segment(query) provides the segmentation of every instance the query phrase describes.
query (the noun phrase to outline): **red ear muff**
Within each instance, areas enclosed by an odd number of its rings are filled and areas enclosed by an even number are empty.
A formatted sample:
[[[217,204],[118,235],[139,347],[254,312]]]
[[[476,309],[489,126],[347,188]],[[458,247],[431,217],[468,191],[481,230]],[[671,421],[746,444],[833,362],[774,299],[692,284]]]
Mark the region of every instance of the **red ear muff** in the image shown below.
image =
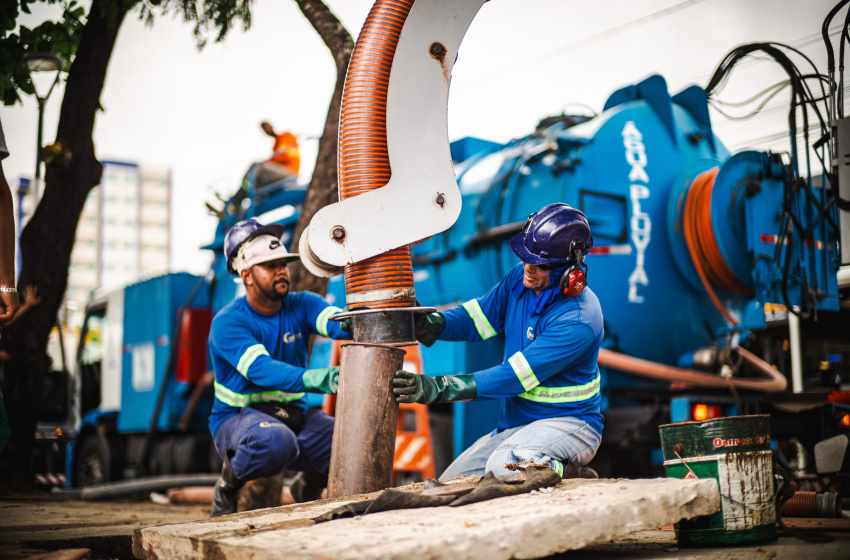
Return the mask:
[[[559,284],[560,292],[567,297],[576,297],[582,293],[586,285],[586,277],[585,273],[580,266],[574,265],[566,270],[562,275]]]

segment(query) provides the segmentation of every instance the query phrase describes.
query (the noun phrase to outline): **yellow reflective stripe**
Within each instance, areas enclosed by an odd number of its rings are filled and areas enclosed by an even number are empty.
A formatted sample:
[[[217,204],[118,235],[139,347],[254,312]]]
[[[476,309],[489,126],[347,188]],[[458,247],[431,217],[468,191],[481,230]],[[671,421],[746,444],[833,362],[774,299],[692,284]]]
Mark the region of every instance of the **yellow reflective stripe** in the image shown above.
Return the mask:
[[[228,389],[216,381],[214,384],[215,397],[226,404],[236,407],[245,407],[256,402],[285,402],[299,399],[304,396],[304,392],[296,393],[288,393],[280,391],[269,391],[257,393],[245,394],[237,393]]]
[[[516,352],[508,361],[516,375],[526,391],[531,391],[540,384],[527,360],[521,352]]]
[[[316,326],[317,332],[323,336],[327,337],[328,333],[327,326],[329,317],[337,313],[342,312],[342,309],[334,306],[329,306],[322,311],[318,316],[316,322]]]
[[[517,396],[537,402],[546,403],[577,402],[587,400],[591,398],[600,392],[600,376],[598,375],[594,380],[586,384],[578,386],[558,387],[552,387],[538,386],[531,390]]]
[[[472,300],[461,305],[468,312],[474,323],[478,333],[482,340],[486,340],[496,335],[497,333],[488,320],[477,300]]]
[[[269,356],[268,352],[262,344],[257,344],[248,348],[242,356],[239,361],[236,368],[239,373],[247,378],[247,374],[248,370],[252,364],[259,356],[264,355]]]

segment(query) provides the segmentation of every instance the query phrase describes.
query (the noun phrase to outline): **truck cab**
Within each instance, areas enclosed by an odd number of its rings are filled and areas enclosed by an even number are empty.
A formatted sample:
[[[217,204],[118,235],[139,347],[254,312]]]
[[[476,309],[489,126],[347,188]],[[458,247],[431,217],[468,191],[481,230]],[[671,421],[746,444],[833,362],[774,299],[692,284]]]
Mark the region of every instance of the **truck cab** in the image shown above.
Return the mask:
[[[87,486],[142,474],[152,475],[214,472],[221,467],[207,427],[212,388],[208,378],[206,341],[212,316],[208,285],[203,278],[184,273],[169,273],[144,280],[110,292],[95,295],[87,305],[76,354],[74,391],[78,421],[74,436],[67,449],[66,468],[71,486]]]

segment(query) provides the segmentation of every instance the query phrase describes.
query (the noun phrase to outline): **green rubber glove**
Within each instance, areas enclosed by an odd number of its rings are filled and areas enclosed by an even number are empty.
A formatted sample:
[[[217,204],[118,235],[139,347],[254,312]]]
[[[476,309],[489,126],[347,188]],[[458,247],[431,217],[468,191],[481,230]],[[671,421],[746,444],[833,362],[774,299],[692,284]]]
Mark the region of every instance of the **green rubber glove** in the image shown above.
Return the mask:
[[[445,318],[439,313],[435,312],[430,314],[417,316],[414,320],[415,338],[421,343],[428,347],[432,346],[445,329],[446,323]]]
[[[352,332],[352,328],[351,317],[349,317],[339,320],[340,328],[343,332],[348,332],[348,333]],[[348,311],[347,305],[342,309],[342,313],[347,313]]]
[[[426,375],[420,375],[400,370],[395,373],[393,381],[393,392],[396,397],[396,401],[402,403],[420,403],[425,404],[450,402],[462,400],[471,400],[476,397],[477,391],[474,376],[470,374],[463,375],[430,377]]]
[[[330,367],[332,368],[312,369],[306,370],[302,377],[302,381],[305,392],[331,394],[336,394],[338,390],[339,367]]]

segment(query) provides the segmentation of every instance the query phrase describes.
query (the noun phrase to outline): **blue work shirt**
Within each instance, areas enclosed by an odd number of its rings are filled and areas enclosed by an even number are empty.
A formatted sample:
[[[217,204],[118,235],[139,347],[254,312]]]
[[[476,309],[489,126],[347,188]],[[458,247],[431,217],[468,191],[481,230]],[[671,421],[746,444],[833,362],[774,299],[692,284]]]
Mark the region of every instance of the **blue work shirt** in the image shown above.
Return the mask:
[[[520,263],[484,296],[440,313],[446,318],[446,327],[439,339],[481,341],[503,332],[506,338],[503,364],[473,373],[477,388],[477,399],[503,399],[497,430],[503,430],[546,418],[569,416],[584,420],[601,435],[603,419],[601,413],[600,377],[597,359],[604,334],[602,313],[598,299],[590,288],[586,286],[580,296],[568,298],[558,294],[554,270],[549,289],[538,295],[523,286],[523,267]]]
[[[341,330],[339,322],[328,319],[342,310],[329,304],[319,295],[309,292],[289,293],[283,300],[281,308],[275,315],[265,315],[252,309],[245,297],[239,298],[222,309],[213,319],[209,340],[209,345],[215,376],[215,398],[210,417],[210,429],[213,434],[222,421],[238,412],[244,407],[256,402],[288,402],[306,409],[302,378],[307,366],[309,335],[315,334],[336,339],[350,339],[352,335]]]

